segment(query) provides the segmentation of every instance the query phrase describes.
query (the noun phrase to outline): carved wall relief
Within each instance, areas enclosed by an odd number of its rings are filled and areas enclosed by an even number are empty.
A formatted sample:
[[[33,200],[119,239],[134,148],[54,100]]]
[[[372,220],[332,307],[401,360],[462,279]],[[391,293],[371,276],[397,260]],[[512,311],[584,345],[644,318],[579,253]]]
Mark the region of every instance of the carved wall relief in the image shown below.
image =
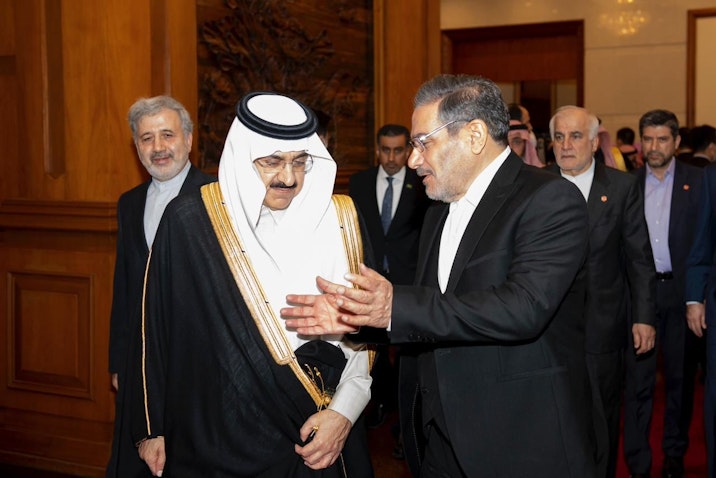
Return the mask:
[[[329,148],[340,167],[353,165],[360,169],[366,166],[366,158],[372,156],[373,132],[373,63],[372,0],[205,0],[197,2],[198,42],[199,104],[197,131],[202,169],[211,169],[218,165],[226,135],[235,115],[235,105],[244,94],[257,90],[274,91],[291,95],[310,107],[327,113],[331,118],[328,128],[330,139]]]

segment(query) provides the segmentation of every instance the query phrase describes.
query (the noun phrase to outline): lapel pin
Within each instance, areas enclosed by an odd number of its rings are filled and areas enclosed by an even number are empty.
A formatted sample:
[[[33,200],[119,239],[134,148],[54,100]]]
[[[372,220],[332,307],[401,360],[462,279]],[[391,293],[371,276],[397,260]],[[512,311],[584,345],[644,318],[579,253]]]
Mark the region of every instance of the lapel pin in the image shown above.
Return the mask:
[[[684,184],[683,186],[683,190],[686,191],[687,191],[691,188],[690,187],[688,184]]]
[[[410,183],[408,183],[405,185],[406,189],[412,189],[413,187],[414,186]]]
[[[608,196],[604,195],[600,197],[601,201],[602,202],[604,203],[607,202],[607,197]]]

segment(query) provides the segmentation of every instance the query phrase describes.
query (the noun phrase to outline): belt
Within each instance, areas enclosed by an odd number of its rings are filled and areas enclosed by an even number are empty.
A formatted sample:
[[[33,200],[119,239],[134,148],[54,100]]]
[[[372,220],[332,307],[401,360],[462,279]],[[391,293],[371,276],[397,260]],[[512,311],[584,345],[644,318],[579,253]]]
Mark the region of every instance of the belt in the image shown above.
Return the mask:
[[[656,279],[659,281],[673,280],[673,273],[671,272],[657,272],[656,275]]]

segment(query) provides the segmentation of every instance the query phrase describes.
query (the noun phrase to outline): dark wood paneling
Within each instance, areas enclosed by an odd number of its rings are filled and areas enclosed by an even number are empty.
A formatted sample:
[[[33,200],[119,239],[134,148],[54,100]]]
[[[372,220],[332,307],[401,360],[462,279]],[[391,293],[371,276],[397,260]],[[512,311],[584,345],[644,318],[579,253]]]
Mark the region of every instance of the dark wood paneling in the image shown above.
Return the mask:
[[[518,81],[575,79],[577,83],[579,105],[583,100],[584,51],[583,38],[583,21],[568,21],[534,24],[448,30],[442,32],[448,38],[443,47],[451,49],[444,57],[449,63],[443,63],[444,72],[459,73],[483,76],[497,82],[513,82]]]
[[[45,100],[44,105],[47,113],[43,117],[46,122],[43,126],[45,143],[44,172],[56,179],[65,173],[65,107],[63,62],[62,17],[61,0],[44,0],[43,23],[44,41],[42,53],[43,68],[45,72],[43,79],[43,86]]]
[[[10,360],[7,388],[84,399],[92,399],[90,368],[92,362],[90,345],[91,277],[53,274],[8,271],[9,303],[8,313],[9,331],[8,356]]]

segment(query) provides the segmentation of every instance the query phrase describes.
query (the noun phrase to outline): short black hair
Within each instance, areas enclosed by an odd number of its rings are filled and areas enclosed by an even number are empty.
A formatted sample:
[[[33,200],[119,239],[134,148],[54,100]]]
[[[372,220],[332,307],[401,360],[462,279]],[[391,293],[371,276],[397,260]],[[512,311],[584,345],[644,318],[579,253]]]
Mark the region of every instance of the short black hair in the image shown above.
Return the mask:
[[[667,126],[671,131],[672,136],[675,140],[679,133],[679,125],[677,117],[673,112],[667,110],[657,109],[656,110],[652,110],[646,113],[640,118],[639,125],[639,133],[640,137],[643,136],[643,131],[645,127]]]
[[[617,130],[616,138],[624,144],[633,145],[635,138],[635,133],[633,129],[629,127],[624,127]]]
[[[410,132],[405,126],[396,124],[384,124],[378,131],[376,135],[376,143],[380,142],[380,138],[386,136],[390,137],[401,136],[405,136],[406,144],[410,137]]]
[[[716,143],[716,128],[706,124],[692,128],[689,133],[690,144],[694,152],[701,152],[706,150],[711,143]]]
[[[312,109],[317,119],[318,123],[316,130],[316,134],[320,136],[326,136],[331,119],[331,116],[322,110],[318,109]]]
[[[512,103],[508,105],[508,110],[510,118],[510,120],[516,120],[522,122],[522,110],[519,104],[515,103]]]

